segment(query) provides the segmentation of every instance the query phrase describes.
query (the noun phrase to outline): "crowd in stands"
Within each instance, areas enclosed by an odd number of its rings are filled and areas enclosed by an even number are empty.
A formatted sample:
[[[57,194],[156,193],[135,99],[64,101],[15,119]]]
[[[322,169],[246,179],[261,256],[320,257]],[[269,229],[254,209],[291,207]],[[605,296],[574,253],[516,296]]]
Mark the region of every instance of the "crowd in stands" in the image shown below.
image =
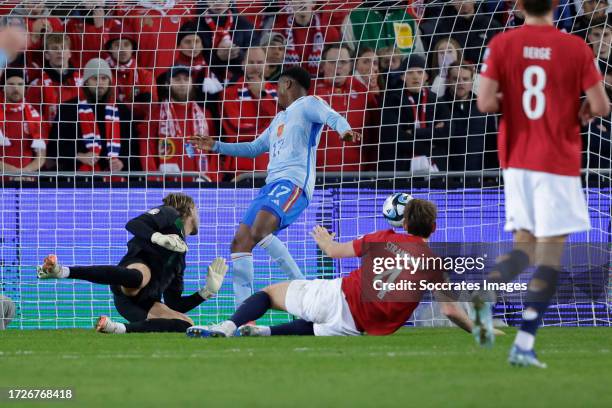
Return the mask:
[[[346,117],[351,126],[364,135],[359,143],[344,142],[332,131],[325,131],[316,157],[319,171],[457,171],[497,169],[496,146],[497,116],[480,114],[476,106],[478,71],[488,42],[498,33],[522,25],[523,19],[513,0],[383,1],[353,1],[275,0],[255,2],[220,0],[145,0],[130,2],[83,1],[80,5],[64,8],[39,0],[26,0],[2,10],[2,24],[23,26],[28,34],[28,46],[22,53],[11,55],[1,78],[0,133],[0,173],[50,171],[73,172],[106,172],[143,171],[166,175],[194,174],[193,180],[228,181],[245,172],[265,171],[268,157],[232,158],[198,152],[186,140],[193,135],[208,135],[227,142],[253,141],[268,125],[277,112],[276,83],[283,68],[299,64],[310,72],[314,81],[309,93],[319,96]],[[605,75],[607,93],[612,96],[611,44],[612,27],[608,22],[608,0],[559,0],[555,16],[557,27],[580,36],[592,46],[594,57]],[[584,132],[585,166],[610,169],[610,139],[612,124],[609,118],[596,118]]]

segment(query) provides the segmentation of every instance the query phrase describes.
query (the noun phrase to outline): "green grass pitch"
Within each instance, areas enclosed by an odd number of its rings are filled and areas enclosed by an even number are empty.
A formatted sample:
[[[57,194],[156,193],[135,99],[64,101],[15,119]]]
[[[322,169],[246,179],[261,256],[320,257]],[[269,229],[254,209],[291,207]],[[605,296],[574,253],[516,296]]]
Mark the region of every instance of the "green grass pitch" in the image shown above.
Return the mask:
[[[272,407],[384,407],[388,406],[423,407],[612,407],[612,328],[543,328],[539,334],[537,344],[541,359],[550,365],[547,370],[514,368],[506,364],[506,356],[514,334],[513,328],[490,351],[474,346],[472,337],[458,329],[419,329],[407,328],[389,337],[311,338],[281,337],[271,338],[192,339],[180,334],[103,335],[84,330],[10,330],[0,333],[0,388],[37,388],[70,387],[76,394],[72,402],[16,402],[12,406],[93,407]],[[0,406],[9,406],[4,395],[0,400]]]

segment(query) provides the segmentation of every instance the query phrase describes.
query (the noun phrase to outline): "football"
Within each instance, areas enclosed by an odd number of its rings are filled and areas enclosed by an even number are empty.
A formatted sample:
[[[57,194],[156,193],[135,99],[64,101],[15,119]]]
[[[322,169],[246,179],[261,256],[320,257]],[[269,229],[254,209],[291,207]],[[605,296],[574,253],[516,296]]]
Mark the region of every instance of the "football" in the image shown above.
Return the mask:
[[[388,222],[395,227],[401,227],[403,220],[404,209],[406,205],[413,197],[406,193],[395,193],[387,197],[383,205],[383,215]]]

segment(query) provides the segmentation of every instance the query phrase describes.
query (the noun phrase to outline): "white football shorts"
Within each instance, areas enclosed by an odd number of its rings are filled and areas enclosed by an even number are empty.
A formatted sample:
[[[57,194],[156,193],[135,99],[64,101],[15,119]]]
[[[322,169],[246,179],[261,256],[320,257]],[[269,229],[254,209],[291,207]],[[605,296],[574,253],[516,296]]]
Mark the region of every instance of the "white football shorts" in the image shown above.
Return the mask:
[[[353,336],[362,334],[357,329],[344,294],[341,288],[342,278],[330,280],[326,279],[304,280],[292,280],[288,287],[285,300],[285,305],[288,313],[305,320],[314,323],[313,328],[316,336]]]
[[[567,176],[516,168],[508,168],[503,171],[505,199],[505,208],[506,218],[505,231],[513,231],[522,229],[529,231],[536,237],[548,237],[564,235],[577,232],[588,231],[590,227],[589,213],[581,183],[580,177]]]

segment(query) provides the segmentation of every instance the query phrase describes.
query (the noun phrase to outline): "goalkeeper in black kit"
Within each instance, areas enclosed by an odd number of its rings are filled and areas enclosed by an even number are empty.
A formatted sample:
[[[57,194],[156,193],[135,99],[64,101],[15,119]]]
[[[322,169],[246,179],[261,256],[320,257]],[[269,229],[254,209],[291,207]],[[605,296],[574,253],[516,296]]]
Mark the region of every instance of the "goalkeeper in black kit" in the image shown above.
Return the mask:
[[[185,239],[187,235],[196,235],[198,231],[199,217],[194,201],[190,196],[180,193],[171,193],[163,199],[163,205],[152,209],[127,222],[126,229],[135,236],[127,244],[127,253],[117,265],[72,266],[68,267],[60,265],[55,255],[46,256],[43,264],[37,268],[38,279],[64,278],[85,280],[94,283],[110,285],[116,309],[129,323],[125,324],[112,321],[108,316],[100,316],[95,327],[98,332],[109,333],[150,332],[183,332],[194,323],[185,313],[193,309],[218,292],[228,268],[223,257],[216,258],[208,268],[206,286],[189,296],[183,296],[183,276],[186,265],[185,259],[187,250]]]

